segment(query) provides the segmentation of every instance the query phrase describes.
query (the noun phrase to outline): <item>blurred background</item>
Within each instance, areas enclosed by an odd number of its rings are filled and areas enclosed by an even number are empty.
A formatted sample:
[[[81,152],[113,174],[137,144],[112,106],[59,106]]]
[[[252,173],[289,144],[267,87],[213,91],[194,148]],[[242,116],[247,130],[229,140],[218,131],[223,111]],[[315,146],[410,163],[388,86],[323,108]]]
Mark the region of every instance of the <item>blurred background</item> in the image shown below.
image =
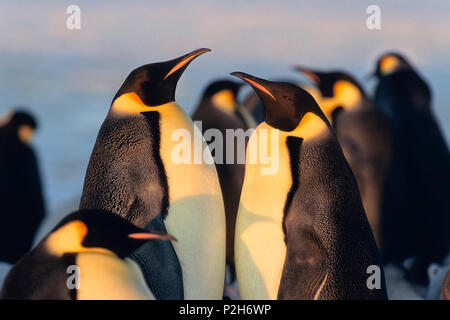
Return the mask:
[[[395,49],[406,54],[432,87],[434,112],[449,142],[450,134],[450,0],[425,1],[421,0],[377,1],[303,1],[299,0],[279,1],[188,1],[38,1],[17,1],[1,0],[0,5],[0,113],[5,112],[14,106],[24,105],[36,115],[40,126],[33,143],[36,148],[40,162],[49,216],[42,229],[50,228],[56,214],[66,214],[77,206],[82,188],[85,172],[96,137],[114,94],[132,69],[146,63],[172,59],[200,47],[208,47],[214,50],[193,63],[181,78],[177,91],[177,101],[188,113],[193,110],[206,84],[213,79],[237,70],[249,72],[262,77],[302,79],[290,69],[294,63],[324,69],[342,69],[350,71],[360,79],[373,70],[376,57],[387,50]],[[67,7],[73,3],[81,7],[81,30],[70,30],[66,28]],[[366,28],[367,7],[373,4],[381,7],[381,30],[370,30]],[[371,92],[371,81],[365,81],[366,88]]]

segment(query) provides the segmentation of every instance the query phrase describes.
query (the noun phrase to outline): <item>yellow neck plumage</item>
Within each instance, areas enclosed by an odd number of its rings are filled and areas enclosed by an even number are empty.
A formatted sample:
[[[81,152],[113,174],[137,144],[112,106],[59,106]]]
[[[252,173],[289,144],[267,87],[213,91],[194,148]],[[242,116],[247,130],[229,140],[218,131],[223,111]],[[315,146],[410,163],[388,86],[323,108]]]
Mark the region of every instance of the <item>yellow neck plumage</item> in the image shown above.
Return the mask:
[[[236,103],[234,94],[231,90],[227,89],[226,90],[222,90],[213,95],[211,99],[213,104],[220,109],[224,111],[229,112],[231,113],[235,111],[235,105]]]
[[[97,252],[106,253],[114,255],[112,251],[102,248],[90,248],[82,246],[82,242],[88,231],[87,227],[82,221],[76,220],[63,226],[52,233],[48,237],[45,243],[48,251],[52,254],[58,256],[68,253],[93,252]]]
[[[162,105],[156,106],[147,106],[140,98],[137,94],[133,92],[129,92],[122,95],[117,98],[113,103],[110,109],[116,114],[126,115],[127,114],[139,114],[143,112],[153,111],[157,108],[167,105],[175,104],[175,102],[170,102]]]

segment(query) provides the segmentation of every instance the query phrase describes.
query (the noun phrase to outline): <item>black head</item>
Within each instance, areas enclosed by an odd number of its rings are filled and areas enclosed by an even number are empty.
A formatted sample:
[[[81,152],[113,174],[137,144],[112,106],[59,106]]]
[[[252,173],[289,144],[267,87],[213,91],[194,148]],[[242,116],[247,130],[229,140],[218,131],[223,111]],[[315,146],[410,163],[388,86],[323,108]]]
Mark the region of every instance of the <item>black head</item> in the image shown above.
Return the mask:
[[[210,49],[202,48],[170,61],[155,63],[144,65],[132,71],[128,76],[115,96],[112,102],[122,95],[128,93],[136,93],[145,105],[150,106],[156,106],[175,101],[175,94],[177,83],[179,79],[191,61],[202,54],[210,51]]]
[[[313,82],[319,89],[323,97],[330,98],[334,96],[335,92],[335,86],[338,81],[344,81],[349,83],[355,86],[360,92],[362,96],[366,96],[365,92],[361,85],[357,82],[355,78],[345,72],[339,71],[325,72],[314,70],[296,65],[295,69],[303,74]]]
[[[387,52],[379,57],[377,60],[375,70],[372,76],[380,77],[394,72],[401,69],[409,69],[413,67],[411,65],[405,57],[400,54],[396,52]]]
[[[106,211],[98,210],[81,210],[71,213],[66,217],[52,230],[51,234],[70,224],[74,224],[74,228],[78,229],[76,234],[81,238],[77,239],[66,239],[68,243],[73,243],[73,240],[81,242],[81,246],[88,248],[102,248],[110,250],[120,257],[123,258],[128,256],[147,241],[152,240],[177,240],[169,234],[160,234],[147,231],[132,224],[118,215]],[[61,249],[64,251],[64,244]]]
[[[313,97],[307,92],[294,84],[283,82],[273,82],[259,78],[240,72],[233,72],[231,74],[249,83],[262,101],[266,115],[266,122],[273,127],[283,131],[291,131],[296,128],[306,113],[311,112],[317,115],[328,124],[328,122]]]
[[[28,126],[32,128],[34,130],[38,127],[37,122],[33,116],[29,113],[25,111],[19,109],[15,111],[7,118],[9,118],[6,124],[7,125],[12,128],[17,129],[21,127],[22,126]]]
[[[213,82],[208,85],[203,94],[202,98],[204,99],[208,99],[215,95],[217,93],[224,90],[228,90],[232,92],[235,98],[237,97],[240,87],[241,89],[241,84],[227,79],[221,79]]]
[[[28,144],[32,138],[37,127],[37,123],[33,116],[27,112],[20,110],[16,110],[16,111],[7,115],[2,119],[0,119],[0,125],[7,134],[7,136],[17,138],[22,144]]]

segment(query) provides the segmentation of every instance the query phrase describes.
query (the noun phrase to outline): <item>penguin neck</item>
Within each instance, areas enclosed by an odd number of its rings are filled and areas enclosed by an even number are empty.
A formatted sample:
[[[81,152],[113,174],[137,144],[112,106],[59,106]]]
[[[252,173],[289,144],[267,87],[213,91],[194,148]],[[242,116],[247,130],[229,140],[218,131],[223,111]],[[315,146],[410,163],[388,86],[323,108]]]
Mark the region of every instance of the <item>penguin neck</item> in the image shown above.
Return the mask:
[[[320,117],[312,112],[307,112],[302,118],[297,127],[293,130],[289,132],[285,132],[281,131],[282,135],[299,137],[306,140],[318,137],[324,133],[329,130],[329,124]]]
[[[333,97],[329,98],[322,98],[322,102],[325,108],[326,113],[328,118],[331,113],[333,112],[336,107],[340,106],[349,111],[354,110],[363,106],[364,104],[364,97],[359,88],[353,84],[346,81],[337,81],[333,88],[334,93]]]
[[[145,112],[154,111],[159,108],[168,105],[176,105],[176,102],[174,101],[162,105],[156,106],[149,106],[145,105],[137,94],[133,92],[129,92],[122,95],[115,99],[111,106],[111,111],[115,114],[121,115],[138,114]]]

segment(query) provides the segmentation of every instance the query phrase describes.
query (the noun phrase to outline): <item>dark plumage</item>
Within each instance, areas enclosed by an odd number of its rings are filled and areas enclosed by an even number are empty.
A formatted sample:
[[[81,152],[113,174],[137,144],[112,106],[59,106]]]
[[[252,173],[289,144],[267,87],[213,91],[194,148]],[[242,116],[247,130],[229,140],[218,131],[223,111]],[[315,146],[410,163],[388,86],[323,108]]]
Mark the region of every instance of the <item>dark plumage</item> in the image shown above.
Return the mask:
[[[442,294],[443,300],[450,300],[450,271],[448,271],[443,283],[442,290]]]
[[[389,53],[378,59],[376,73],[379,81],[375,93],[375,106],[388,117],[393,128],[394,138],[393,159],[386,187],[383,208],[385,219],[389,219],[389,224],[393,229],[389,233],[391,237],[385,241],[387,245],[383,253],[386,262],[399,262],[408,257],[416,257],[416,263],[412,269],[414,274],[409,275],[411,280],[424,284],[428,281],[426,271],[428,264],[433,261],[440,261],[448,251],[450,244],[450,203],[448,195],[450,194],[450,162],[449,151],[432,111],[430,97],[430,90],[425,82],[408,62],[401,55]]]

